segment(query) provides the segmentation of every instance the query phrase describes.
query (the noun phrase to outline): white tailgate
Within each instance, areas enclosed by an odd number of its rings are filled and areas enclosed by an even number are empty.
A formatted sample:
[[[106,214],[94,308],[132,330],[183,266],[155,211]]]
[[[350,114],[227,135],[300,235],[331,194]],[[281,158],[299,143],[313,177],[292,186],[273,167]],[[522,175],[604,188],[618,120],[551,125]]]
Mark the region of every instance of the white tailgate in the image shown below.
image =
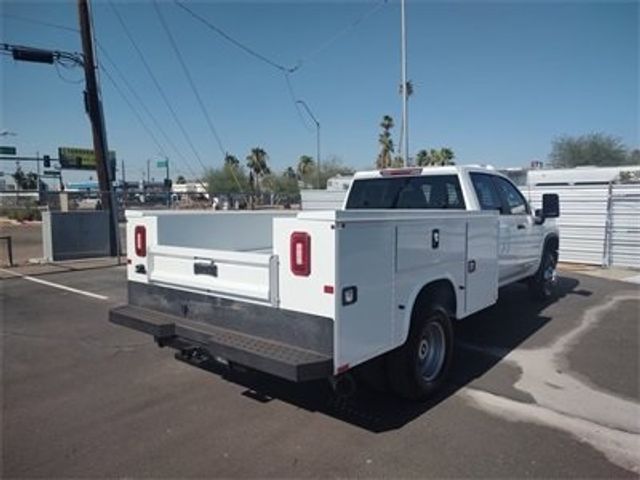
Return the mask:
[[[277,282],[277,257],[270,253],[236,252],[228,251],[153,245],[149,248],[148,277],[150,282],[166,286],[204,293],[210,293],[231,298],[237,298],[277,306],[278,301]]]

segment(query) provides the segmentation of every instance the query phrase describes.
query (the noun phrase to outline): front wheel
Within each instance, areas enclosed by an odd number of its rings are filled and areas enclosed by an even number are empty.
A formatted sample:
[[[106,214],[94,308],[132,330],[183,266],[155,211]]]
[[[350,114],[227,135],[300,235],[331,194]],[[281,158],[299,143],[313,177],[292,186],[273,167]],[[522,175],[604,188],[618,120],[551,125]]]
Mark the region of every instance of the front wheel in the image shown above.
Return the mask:
[[[453,331],[449,313],[443,306],[433,305],[426,308],[417,309],[413,316],[409,337],[404,345],[390,354],[388,365],[389,381],[393,390],[402,397],[415,400],[425,400],[440,388],[446,379],[451,364],[453,344]]]
[[[553,298],[557,294],[558,282],[556,269],[557,263],[557,254],[550,249],[546,249],[543,254],[540,266],[538,270],[534,276],[530,278],[529,285],[530,292],[535,299],[542,300],[547,300]]]

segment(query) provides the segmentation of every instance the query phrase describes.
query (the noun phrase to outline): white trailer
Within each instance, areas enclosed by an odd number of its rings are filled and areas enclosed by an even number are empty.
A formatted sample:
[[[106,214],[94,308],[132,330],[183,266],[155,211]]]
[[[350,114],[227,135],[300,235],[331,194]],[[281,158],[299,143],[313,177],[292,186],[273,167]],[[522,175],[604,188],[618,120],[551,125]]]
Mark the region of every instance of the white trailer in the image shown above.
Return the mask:
[[[526,200],[511,182],[494,171],[462,167],[389,169],[356,174],[342,210],[298,212],[127,212],[128,276],[129,304],[111,310],[110,321],[153,335],[160,346],[172,346],[187,356],[203,357],[259,370],[294,381],[339,377],[377,357],[389,365],[391,386],[398,394],[412,398],[425,398],[442,384],[449,368],[453,345],[452,321],[466,317],[497,302],[499,286],[526,279],[539,296],[549,297],[553,293],[558,244],[557,233],[550,218],[558,215],[557,196],[546,196],[544,211],[531,212]]]

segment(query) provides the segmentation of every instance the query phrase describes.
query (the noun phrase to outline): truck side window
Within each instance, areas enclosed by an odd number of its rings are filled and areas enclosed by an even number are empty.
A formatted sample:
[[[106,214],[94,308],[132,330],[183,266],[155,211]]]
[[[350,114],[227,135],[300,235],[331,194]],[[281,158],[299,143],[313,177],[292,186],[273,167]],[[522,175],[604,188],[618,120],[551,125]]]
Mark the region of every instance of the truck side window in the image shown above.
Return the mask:
[[[494,180],[498,189],[498,190],[505,202],[508,206],[511,214],[529,214],[529,208],[525,199],[519,190],[512,184],[503,178],[494,175]]]
[[[459,180],[457,175],[432,175],[425,176],[361,179],[353,182],[347,203],[346,209],[465,209],[465,204]]]
[[[495,187],[490,175],[472,172],[470,175],[473,185],[475,191],[482,210],[499,210],[502,214],[502,202]]]

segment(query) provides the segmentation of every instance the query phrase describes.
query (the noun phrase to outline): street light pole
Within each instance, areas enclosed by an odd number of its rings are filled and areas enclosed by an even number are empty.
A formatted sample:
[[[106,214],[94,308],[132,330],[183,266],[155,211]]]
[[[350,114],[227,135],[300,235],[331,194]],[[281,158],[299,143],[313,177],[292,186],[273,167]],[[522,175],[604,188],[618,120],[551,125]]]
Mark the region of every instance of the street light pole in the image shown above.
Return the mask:
[[[316,126],[316,137],[317,159],[317,188],[320,189],[321,187],[321,173],[320,169],[321,165],[320,148],[320,123],[313,114],[308,106],[305,102],[301,100],[297,100],[296,103],[301,105],[304,107],[308,114],[314,122]]]
[[[401,0],[401,59],[402,67],[401,71],[402,77],[402,96],[403,134],[404,132],[403,144],[401,148],[403,152],[402,156],[404,164],[407,165],[409,161],[408,154],[408,128],[407,87],[407,69],[406,52],[407,48],[406,41],[405,3],[405,0]]]

